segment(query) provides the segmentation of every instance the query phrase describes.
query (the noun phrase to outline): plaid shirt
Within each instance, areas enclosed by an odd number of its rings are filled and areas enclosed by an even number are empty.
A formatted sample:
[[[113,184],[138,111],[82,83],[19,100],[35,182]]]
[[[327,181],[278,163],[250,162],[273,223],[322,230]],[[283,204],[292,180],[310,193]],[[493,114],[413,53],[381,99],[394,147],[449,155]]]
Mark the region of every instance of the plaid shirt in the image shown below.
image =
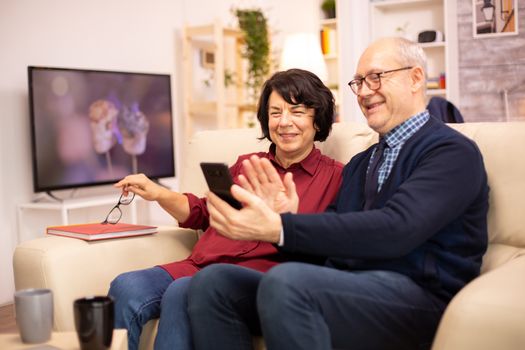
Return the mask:
[[[404,143],[424,125],[430,118],[429,112],[426,110],[408,119],[387,133],[384,137],[387,146],[383,153],[383,161],[379,168],[378,181],[378,192],[379,192],[386,178],[387,178],[391,171]],[[376,150],[374,150],[370,160],[370,162],[373,160]]]

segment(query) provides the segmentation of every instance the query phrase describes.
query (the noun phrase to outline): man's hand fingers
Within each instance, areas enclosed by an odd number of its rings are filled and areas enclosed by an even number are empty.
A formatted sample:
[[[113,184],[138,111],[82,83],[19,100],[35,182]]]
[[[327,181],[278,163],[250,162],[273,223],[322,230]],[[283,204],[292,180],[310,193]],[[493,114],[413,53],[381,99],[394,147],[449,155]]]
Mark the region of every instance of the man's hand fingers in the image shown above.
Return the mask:
[[[221,225],[225,223],[229,211],[236,211],[230,205],[212,192],[207,192],[206,197],[207,195],[207,205],[210,216],[214,218],[215,221],[221,224]]]
[[[212,203],[212,202],[208,196],[207,206],[209,214],[210,226],[217,230],[219,233],[224,234],[225,230],[224,222],[225,218],[222,214]]]
[[[233,185],[231,188],[231,192],[234,198],[246,205],[251,206],[258,204],[261,200],[257,195],[251,193],[240,186],[238,185]]]

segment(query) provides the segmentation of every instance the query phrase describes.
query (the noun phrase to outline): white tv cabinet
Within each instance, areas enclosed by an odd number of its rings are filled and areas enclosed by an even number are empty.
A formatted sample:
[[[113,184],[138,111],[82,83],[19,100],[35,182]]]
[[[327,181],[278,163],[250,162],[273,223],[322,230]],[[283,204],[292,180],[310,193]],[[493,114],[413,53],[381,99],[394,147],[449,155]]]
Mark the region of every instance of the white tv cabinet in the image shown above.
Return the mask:
[[[19,204],[17,208],[18,238],[18,242],[38,237],[34,235],[26,234],[25,215],[29,216],[32,211],[59,211],[61,219],[60,222],[53,223],[53,225],[66,225],[70,224],[70,211],[77,209],[84,209],[92,207],[99,207],[106,206],[108,212],[113,206],[117,204],[118,196],[112,195],[106,196],[86,197],[82,198],[66,199],[59,202],[34,202]],[[137,224],[137,202],[142,199],[137,195],[131,204],[127,205],[121,205],[121,209],[124,214],[129,211],[129,223]],[[100,222],[105,218],[101,217]],[[44,234],[44,232],[39,233]]]

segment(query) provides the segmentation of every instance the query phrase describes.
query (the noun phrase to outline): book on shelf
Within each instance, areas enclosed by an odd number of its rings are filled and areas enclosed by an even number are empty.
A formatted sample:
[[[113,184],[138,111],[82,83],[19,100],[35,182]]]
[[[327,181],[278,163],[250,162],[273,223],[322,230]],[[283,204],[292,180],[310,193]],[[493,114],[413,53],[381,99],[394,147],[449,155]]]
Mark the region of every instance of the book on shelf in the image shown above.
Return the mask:
[[[323,27],[320,31],[320,35],[321,47],[323,55],[327,56],[328,55],[333,55],[337,53],[337,30],[329,27]]]
[[[49,235],[53,235],[62,236],[80,239],[88,241],[93,241],[116,238],[129,237],[153,234],[157,232],[157,226],[140,225],[124,223],[109,224],[95,223],[88,223],[86,224],[82,224],[59,226],[53,226],[47,227],[46,232]]]

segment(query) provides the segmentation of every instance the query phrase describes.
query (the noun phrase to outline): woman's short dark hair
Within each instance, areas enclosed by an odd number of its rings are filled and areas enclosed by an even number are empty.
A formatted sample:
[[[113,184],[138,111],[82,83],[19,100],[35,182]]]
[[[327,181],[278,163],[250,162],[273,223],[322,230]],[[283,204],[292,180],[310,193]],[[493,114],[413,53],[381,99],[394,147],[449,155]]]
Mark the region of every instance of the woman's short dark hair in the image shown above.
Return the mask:
[[[300,69],[289,69],[289,70],[278,72],[265,82],[258,104],[257,117],[260,123],[262,134],[261,140],[265,138],[271,141],[268,124],[269,120],[269,99],[272,92],[274,91],[280,95],[287,103],[295,105],[302,104],[308,108],[314,108],[314,126],[317,130],[313,141],[324,141],[330,133],[334,119],[334,98],[331,92],[316,75],[308,71]]]

